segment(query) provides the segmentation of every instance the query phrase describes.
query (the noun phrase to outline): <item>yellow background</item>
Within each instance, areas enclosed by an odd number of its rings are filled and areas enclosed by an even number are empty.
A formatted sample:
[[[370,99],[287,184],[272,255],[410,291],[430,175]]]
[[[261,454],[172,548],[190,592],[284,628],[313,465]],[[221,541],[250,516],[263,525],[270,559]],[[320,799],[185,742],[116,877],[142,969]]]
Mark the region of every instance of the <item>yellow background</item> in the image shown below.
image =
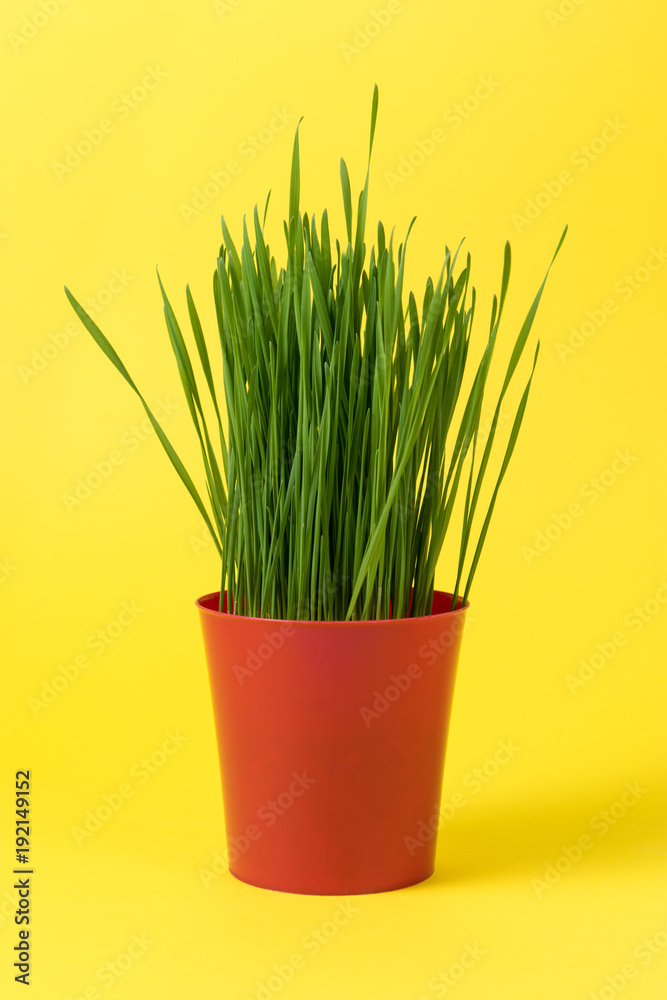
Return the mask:
[[[349,50],[374,5],[240,0],[232,4],[71,0],[45,19],[36,0],[7,0],[0,14],[3,101],[0,265],[2,269],[2,654],[0,938],[0,994],[23,995],[12,979],[13,772],[28,767],[32,774],[34,1000],[88,997],[247,998],[296,952],[307,962],[276,996],[413,1000],[441,995],[432,983],[470,946],[485,953],[450,990],[458,997],[558,1000],[616,995],[628,961],[639,971],[619,992],[644,1000],[665,997],[667,948],[643,960],[634,951],[667,927],[664,668],[665,595],[664,317],[667,267],[636,272],[667,237],[665,209],[664,7],[648,0],[567,2],[514,0],[508,3],[406,0],[364,48]],[[163,426],[187,457],[196,457],[161,314],[155,264],[182,316],[187,280],[212,335],[211,279],[223,210],[232,228],[273,188],[269,227],[274,252],[280,253],[293,127],[302,114],[302,205],[317,211],[328,205],[338,234],[342,223],[337,157],[346,155],[356,193],[363,181],[371,91],[377,81],[381,96],[369,215],[402,233],[413,213],[409,283],[417,288],[440,267],[445,248],[466,236],[480,298],[477,337],[483,336],[507,236],[513,246],[513,275],[504,323],[506,348],[521,321],[566,221],[571,228],[536,320],[542,351],[526,421],[476,580],[454,706],[443,797],[465,790],[467,805],[441,827],[436,876],[412,890],[353,899],[357,912],[315,956],[303,939],[331,919],[339,900],[277,894],[242,885],[225,872],[205,887],[201,874],[223,848],[223,818],[208,686],[194,598],[218,587],[218,564],[190,501],[153,437],[141,440],[141,406],[85,333],[74,334],[62,284],[105,305],[97,318],[151,402],[162,397],[178,405]],[[71,829],[129,779],[135,792],[99,830],[78,845]],[[232,158],[242,170],[187,223],[180,207]],[[116,450],[124,461],[70,514],[62,497]],[[35,713],[29,701],[85,651],[91,662],[53,701]],[[100,656],[85,644],[132,600],[142,611]],[[437,127],[447,138],[402,184],[386,177]],[[591,827],[630,782],[647,791],[604,836]],[[114,128],[60,180],[54,165],[106,117]],[[594,847],[544,890],[534,881],[585,833]],[[294,117],[250,163],[238,150],[246,138],[269,126],[276,108]],[[492,758],[501,739],[521,748],[476,795],[467,776]],[[153,942],[120,977],[103,984],[96,972],[125,952],[134,933]],[[617,309],[564,359],[558,348],[611,298]],[[188,740],[142,783],[139,761],[158,750],[170,730]],[[568,168],[573,180],[526,224],[516,217]],[[537,557],[525,552],[575,502],[582,511]],[[167,75],[125,114],[117,102],[141,83],[149,66]],[[567,684],[599,645],[615,653],[573,692]],[[583,170],[579,150],[601,136],[610,117],[618,132]],[[611,467],[618,449],[633,459],[603,493],[590,483]],[[474,104],[480,76],[494,79],[493,93]],[[33,374],[52,335],[63,345]],[[438,583],[453,582],[443,562]]]

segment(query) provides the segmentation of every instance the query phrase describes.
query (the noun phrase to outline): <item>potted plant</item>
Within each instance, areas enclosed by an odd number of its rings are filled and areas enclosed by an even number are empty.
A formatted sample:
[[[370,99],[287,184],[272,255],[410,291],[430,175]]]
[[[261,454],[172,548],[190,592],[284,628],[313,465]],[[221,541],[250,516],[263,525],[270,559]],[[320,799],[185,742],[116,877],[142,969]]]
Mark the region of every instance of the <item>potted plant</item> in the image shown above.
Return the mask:
[[[279,268],[267,244],[257,206],[237,248],[225,222],[213,283],[219,343],[211,355],[189,287],[185,294],[198,368],[160,280],[166,325],[203,460],[206,502],[113,347],[70,292],[65,292],[83,324],[139,398],[167,454],[209,529],[222,561],[221,589],[197,600],[205,644],[220,757],[230,869],[237,878],[257,886],[300,893],[335,894],[376,892],[415,884],[433,873],[436,840],[432,817],[438,813],[452,694],[468,598],[498,494],[523,420],[539,343],[484,510],[480,498],[505,397],[524,352],[547,277],[541,285],[515,341],[485,442],[479,439],[482,406],[510,277],[510,246],[506,243],[499,296],[493,298],[488,339],[469,379],[468,351],[476,305],[469,253],[463,265],[447,248],[438,280],[427,279],[423,302],[402,294],[408,232],[397,250],[380,222],[370,253],[365,244],[369,171],[354,214],[347,167],[340,163],[347,238],[332,245],[326,210],[319,221],[300,211],[299,125],[293,149],[284,265]],[[458,553],[450,592],[435,591],[435,566],[456,510]],[[371,114],[369,169],[378,107],[375,87]],[[418,836],[424,849],[410,848]]]

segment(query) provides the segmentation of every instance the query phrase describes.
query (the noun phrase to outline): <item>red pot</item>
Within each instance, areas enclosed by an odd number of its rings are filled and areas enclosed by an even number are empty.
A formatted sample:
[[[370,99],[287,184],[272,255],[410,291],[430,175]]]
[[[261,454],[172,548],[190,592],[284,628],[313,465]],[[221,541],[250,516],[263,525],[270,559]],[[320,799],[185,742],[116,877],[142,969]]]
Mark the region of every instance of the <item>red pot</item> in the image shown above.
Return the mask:
[[[446,742],[459,651],[467,606],[450,612],[451,594],[435,591],[431,616],[374,621],[336,622],[282,621],[219,613],[217,592],[198,600],[208,666],[220,759],[230,872],[240,880],[259,887],[304,894],[358,894],[398,889],[427,879],[433,871]]]

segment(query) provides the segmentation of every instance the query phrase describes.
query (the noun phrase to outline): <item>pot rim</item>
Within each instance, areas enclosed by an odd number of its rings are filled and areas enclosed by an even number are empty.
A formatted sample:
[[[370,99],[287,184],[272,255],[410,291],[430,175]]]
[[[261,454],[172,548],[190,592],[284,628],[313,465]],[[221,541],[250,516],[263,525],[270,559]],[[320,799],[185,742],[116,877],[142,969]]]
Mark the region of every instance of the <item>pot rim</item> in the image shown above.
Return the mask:
[[[195,604],[199,611],[213,616],[259,623],[272,622],[278,624],[286,624],[297,626],[339,627],[344,626],[386,626],[397,623],[428,621],[459,615],[470,607],[469,601],[453,610],[442,611],[430,615],[384,619],[356,620],[349,621],[339,620],[277,619],[266,617],[260,617],[245,615],[233,615],[228,612],[222,612],[217,609],[208,607],[203,603],[213,598],[219,600],[220,590],[203,595],[196,600]],[[451,592],[434,589],[434,596],[438,594],[449,600],[454,596]]]

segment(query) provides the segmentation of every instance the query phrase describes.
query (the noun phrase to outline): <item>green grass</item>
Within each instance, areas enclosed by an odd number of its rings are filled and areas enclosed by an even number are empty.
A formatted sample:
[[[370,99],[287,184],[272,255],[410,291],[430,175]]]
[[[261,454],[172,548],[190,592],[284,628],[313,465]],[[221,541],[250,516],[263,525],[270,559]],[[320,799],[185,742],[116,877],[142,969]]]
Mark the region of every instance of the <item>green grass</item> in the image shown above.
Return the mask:
[[[189,286],[186,297],[194,349],[188,346],[160,280],[167,330],[202,456],[206,493],[203,498],[113,347],[67,288],[65,293],[87,330],[139,397],[168,456],[203,517],[222,559],[221,594],[227,591],[229,612],[278,619],[341,620],[415,616],[431,613],[436,565],[450,525],[460,524],[459,558],[452,576],[453,606],[468,599],[499,491],[521,427],[539,348],[538,342],[489,501],[480,509],[480,496],[494,446],[502,404],[524,352],[547,277],[541,285],[515,341],[484,447],[477,446],[482,409],[510,276],[511,250],[506,243],[499,298],[494,295],[488,337],[480,360],[464,384],[476,301],[469,253],[457,273],[459,251],[447,251],[438,281],[428,279],[421,305],[411,292],[404,303],[403,284],[408,233],[397,251],[380,223],[369,253],[365,243],[369,172],[354,215],[347,166],[340,161],[347,239],[332,245],[326,210],[319,221],[300,211],[299,126],[293,147],[285,264],[280,270],[263,236],[268,200],[261,219],[256,207],[237,247],[222,218],[223,239],[213,283],[222,365],[212,362]],[[371,118],[369,168],[378,108],[378,93],[375,87]],[[227,418],[225,435],[220,378]]]

